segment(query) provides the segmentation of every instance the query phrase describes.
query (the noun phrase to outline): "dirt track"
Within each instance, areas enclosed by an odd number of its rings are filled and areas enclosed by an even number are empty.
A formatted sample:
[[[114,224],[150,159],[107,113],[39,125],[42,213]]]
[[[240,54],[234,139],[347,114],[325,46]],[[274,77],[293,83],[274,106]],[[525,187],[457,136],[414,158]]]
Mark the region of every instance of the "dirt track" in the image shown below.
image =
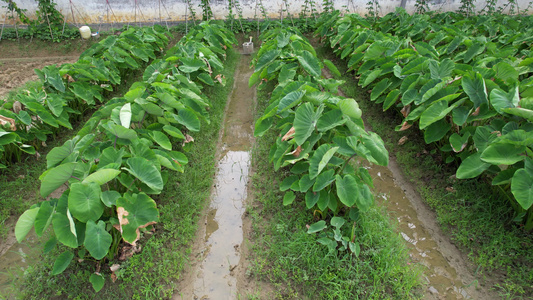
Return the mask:
[[[78,56],[52,56],[50,57],[18,58],[4,58],[0,57],[0,98],[4,97],[13,89],[24,85],[26,82],[38,80],[38,76],[35,74],[34,69],[40,69],[46,66],[54,64],[60,65],[66,63],[71,63],[77,61]]]

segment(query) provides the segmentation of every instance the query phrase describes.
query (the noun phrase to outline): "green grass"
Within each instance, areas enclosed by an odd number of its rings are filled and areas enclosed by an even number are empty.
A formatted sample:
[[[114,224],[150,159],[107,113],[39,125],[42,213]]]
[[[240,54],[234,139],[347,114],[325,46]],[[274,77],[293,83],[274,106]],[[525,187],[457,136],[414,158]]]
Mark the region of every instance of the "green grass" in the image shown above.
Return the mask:
[[[503,298],[512,299],[526,298],[533,295],[533,255],[533,235],[521,229],[519,224],[512,222],[514,211],[504,195],[483,178],[468,180],[457,180],[454,175],[458,166],[454,163],[445,164],[434,144],[426,145],[422,136],[416,125],[407,131],[397,132],[393,129],[402,122],[400,113],[393,108],[383,113],[381,104],[375,104],[369,100],[369,94],[359,88],[353,74],[348,74],[343,79],[347,81],[341,88],[348,96],[357,99],[367,123],[384,139],[387,148],[401,166],[405,176],[413,183],[422,197],[437,214],[438,220],[442,228],[462,251],[466,253],[475,266],[475,273],[482,276],[489,275],[496,278],[496,283],[492,286]],[[318,51],[336,63],[341,73],[346,74],[346,62],[335,58],[327,49],[323,48]],[[400,146],[397,141],[405,135],[408,139],[407,143]]]
[[[79,263],[74,263],[62,274],[52,277],[48,275],[56,258],[52,255],[43,256],[43,262],[32,268],[26,276],[24,290],[26,298],[53,298],[57,295],[63,298],[87,299],[149,299],[170,298],[176,289],[175,283],[180,279],[182,271],[188,259],[197,228],[198,219],[203,208],[208,201],[215,172],[215,153],[227,98],[233,87],[233,75],[239,56],[236,52],[228,52],[224,74],[228,80],[225,87],[206,88],[204,92],[211,101],[211,124],[202,123],[202,130],[198,133],[193,134],[195,141],[187,154],[189,161],[184,173],[171,173],[165,190],[156,199],[160,213],[160,221],[156,226],[156,231],[153,236],[145,235],[141,241],[143,251],[123,262],[113,261],[108,264],[118,263],[122,265],[115,283],[111,282],[107,264],[102,265],[102,272],[106,278],[105,288],[96,295],[87,279],[95,269],[95,262],[86,261]]]
[[[271,131],[256,141],[252,155],[252,163],[254,170],[252,178],[254,200],[246,210],[252,220],[251,258],[252,262],[249,272],[254,279],[267,282],[273,286],[276,294],[268,297],[279,299],[403,299],[418,298],[417,289],[420,285],[418,271],[409,266],[408,252],[401,239],[395,232],[385,210],[374,205],[368,212],[363,214],[355,226],[356,239],[362,248],[358,258],[346,252],[340,253],[328,253],[327,247],[317,243],[315,235],[307,234],[306,225],[318,221],[300,200],[285,208],[282,204],[283,193],[279,191],[279,184],[286,175],[283,171],[275,172],[268,161],[268,152],[276,137],[275,133]],[[263,111],[273,87],[270,83],[261,86],[258,92],[259,112]]]

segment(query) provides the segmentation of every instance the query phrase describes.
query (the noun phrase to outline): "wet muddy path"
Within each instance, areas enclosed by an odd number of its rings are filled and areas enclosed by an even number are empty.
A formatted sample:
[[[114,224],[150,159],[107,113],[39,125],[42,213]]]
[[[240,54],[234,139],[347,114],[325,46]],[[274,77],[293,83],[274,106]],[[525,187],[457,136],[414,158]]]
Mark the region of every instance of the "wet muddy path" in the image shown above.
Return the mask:
[[[191,266],[180,285],[180,293],[174,296],[174,299],[237,299],[237,274],[243,268],[237,268],[241,258],[241,247],[243,240],[243,223],[242,219],[247,193],[248,176],[250,167],[250,152],[253,140],[253,109],[255,101],[255,89],[248,88],[248,80],[253,72],[249,67],[251,56],[242,55],[235,76],[235,83],[226,107],[224,123],[217,156],[219,160],[216,177],[209,205],[201,219],[199,233],[195,243]]]
[[[411,264],[421,264],[423,282],[426,284],[423,299],[499,299],[479,286],[479,283],[469,271],[465,260],[457,248],[449,242],[447,237],[442,233],[436,221],[436,216],[425,204],[409,182],[404,179],[396,162],[392,159],[388,168],[375,165],[369,165],[365,166],[369,171],[373,179],[374,185],[374,193],[377,204],[385,206],[399,233],[408,245]]]

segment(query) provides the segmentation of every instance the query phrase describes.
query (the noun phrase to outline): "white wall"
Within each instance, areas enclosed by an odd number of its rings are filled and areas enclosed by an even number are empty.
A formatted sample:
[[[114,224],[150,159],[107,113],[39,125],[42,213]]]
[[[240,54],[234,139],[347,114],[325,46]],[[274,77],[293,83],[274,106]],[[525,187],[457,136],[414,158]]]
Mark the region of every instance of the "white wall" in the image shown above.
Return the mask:
[[[185,0],[55,0],[58,9],[67,17],[67,22],[80,24],[89,23],[145,22],[149,23],[161,21],[181,21],[185,19],[187,5]],[[336,9],[352,12],[356,12],[363,15],[367,13],[366,6],[367,0],[335,0]],[[243,10],[243,17],[254,19],[256,15],[261,15],[256,0],[239,0]],[[438,11],[456,10],[460,5],[460,0],[433,0],[430,9]],[[216,19],[225,19],[228,13],[228,0],[211,0],[211,6]],[[263,0],[263,4],[270,17],[279,18],[283,0]],[[391,12],[401,5],[401,0],[378,0],[381,7],[381,15]],[[32,15],[37,7],[37,0],[13,0],[19,7],[28,10],[28,15]],[[293,16],[301,12],[305,0],[288,0],[289,6],[288,10]],[[191,0],[198,18],[201,18],[200,0]],[[413,13],[415,0],[406,0],[406,10]],[[9,21],[5,19],[6,8],[0,7],[0,22]],[[530,0],[518,0],[519,6],[522,10],[526,8]],[[480,0],[475,3],[477,9],[483,8],[487,0]],[[315,0],[318,10],[322,11],[321,4],[323,0]],[[283,18],[289,17],[285,12]],[[500,4],[508,1],[500,0]],[[2,6],[5,2],[0,2]]]

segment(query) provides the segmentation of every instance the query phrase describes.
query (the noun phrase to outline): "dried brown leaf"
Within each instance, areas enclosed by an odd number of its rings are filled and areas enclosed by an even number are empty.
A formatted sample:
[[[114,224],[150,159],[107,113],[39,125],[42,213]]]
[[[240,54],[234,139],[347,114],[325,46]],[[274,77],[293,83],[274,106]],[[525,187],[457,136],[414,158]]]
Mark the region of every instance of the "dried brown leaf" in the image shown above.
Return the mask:
[[[17,115],[22,109],[22,105],[21,102],[17,101],[16,100],[13,104],[13,113],[14,111]]]
[[[408,138],[407,136],[403,136],[398,142],[398,145],[403,145],[407,142]]]
[[[302,150],[301,146],[298,146],[295,150],[290,153],[291,154],[296,157],[300,157],[299,156]]]
[[[194,138],[191,136],[187,134],[185,134],[185,141],[183,142],[183,146],[188,143],[193,142],[194,142]]]
[[[411,105],[410,104],[408,105],[403,107],[401,111],[401,112],[405,119],[409,114],[411,109]]]
[[[120,268],[120,264],[112,264],[114,265],[110,266],[110,270],[113,272],[115,272]]]
[[[406,122],[405,121],[402,125],[402,126],[399,131],[403,131],[408,129],[413,125]]]
[[[16,131],[17,130],[14,119],[10,118],[0,115],[0,125],[5,125],[9,123],[10,125],[10,129],[14,131]]]
[[[295,128],[293,127],[291,127],[289,131],[282,137],[282,141],[286,141],[293,138],[293,137],[295,133]]]

